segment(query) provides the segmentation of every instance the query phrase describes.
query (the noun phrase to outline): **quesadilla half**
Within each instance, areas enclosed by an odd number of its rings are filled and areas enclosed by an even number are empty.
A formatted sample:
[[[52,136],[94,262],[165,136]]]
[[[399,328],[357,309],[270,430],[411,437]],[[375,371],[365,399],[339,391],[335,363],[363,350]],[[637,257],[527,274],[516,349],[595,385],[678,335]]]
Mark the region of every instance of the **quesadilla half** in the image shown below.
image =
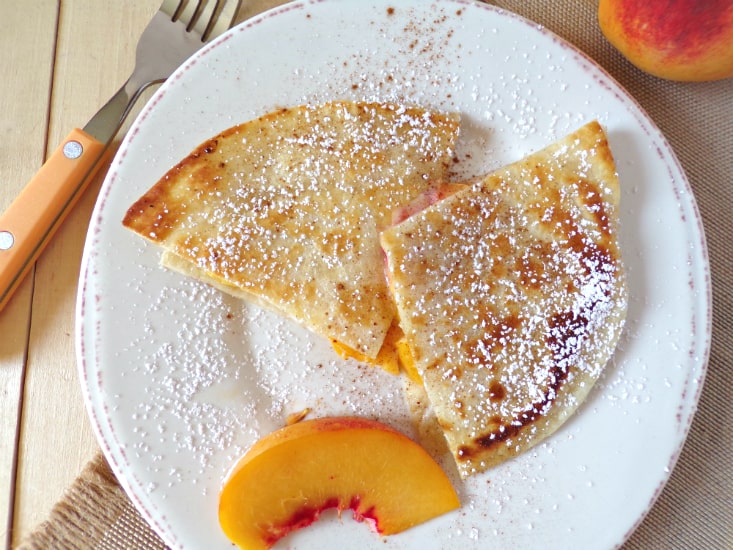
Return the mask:
[[[503,168],[419,212],[381,233],[381,243],[387,257],[389,279],[407,344],[449,448],[463,477],[483,471],[536,445],[559,428],[585,398],[616,348],[625,320],[627,293],[617,234],[619,211],[619,184],[605,132],[595,121],[547,148]]]
[[[378,232],[389,225],[391,212],[427,189],[431,182],[445,178],[453,158],[459,123],[458,116],[392,104],[339,101],[316,106],[302,106],[280,110],[229,129],[202,144],[167,173],[127,211],[122,224],[165,249],[163,264],[274,310],[371,358],[376,357],[396,313],[385,280]]]

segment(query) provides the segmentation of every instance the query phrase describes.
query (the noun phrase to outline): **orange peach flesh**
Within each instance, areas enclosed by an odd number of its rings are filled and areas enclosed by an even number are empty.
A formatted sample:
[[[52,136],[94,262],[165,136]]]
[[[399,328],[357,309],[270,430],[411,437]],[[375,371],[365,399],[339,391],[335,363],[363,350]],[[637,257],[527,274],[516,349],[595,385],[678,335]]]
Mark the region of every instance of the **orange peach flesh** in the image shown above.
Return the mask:
[[[398,323],[394,322],[386,334],[384,342],[376,358],[372,359],[364,355],[336,340],[331,340],[332,346],[338,355],[344,359],[348,359],[352,358],[358,361],[369,364],[373,366],[378,366],[390,374],[397,375],[400,371],[396,346],[397,342],[403,335],[402,331]]]
[[[359,418],[345,417],[308,420],[282,428],[258,441],[234,467],[224,483],[220,497],[219,514],[221,527],[230,540],[242,548],[269,548],[288,533],[314,523],[324,509],[351,510],[358,521],[367,520],[378,533],[385,535],[395,534],[459,507],[459,500],[447,476],[425,450],[406,436],[378,422]]]

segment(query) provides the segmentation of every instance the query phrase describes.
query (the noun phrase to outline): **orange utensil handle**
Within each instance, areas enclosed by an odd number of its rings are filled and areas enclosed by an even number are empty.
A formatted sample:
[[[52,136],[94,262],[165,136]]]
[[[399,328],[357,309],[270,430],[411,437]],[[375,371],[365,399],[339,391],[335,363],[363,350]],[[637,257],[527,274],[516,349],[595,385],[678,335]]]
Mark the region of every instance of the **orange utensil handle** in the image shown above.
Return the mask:
[[[106,145],[101,143],[80,129],[75,129],[67,137],[59,148],[53,153],[0,218],[0,310],[4,307],[27,273],[53,234],[82,193],[101,165],[100,161],[106,150]]]

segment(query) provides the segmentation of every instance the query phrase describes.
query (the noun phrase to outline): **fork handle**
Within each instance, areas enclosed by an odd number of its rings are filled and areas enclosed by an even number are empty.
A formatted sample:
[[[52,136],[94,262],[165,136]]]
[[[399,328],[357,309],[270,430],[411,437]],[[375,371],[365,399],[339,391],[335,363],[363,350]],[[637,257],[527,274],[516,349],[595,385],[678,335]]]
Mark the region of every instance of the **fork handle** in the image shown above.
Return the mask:
[[[0,310],[2,310],[54,233],[95,175],[107,150],[107,146],[80,129],[74,129],[43,165],[0,218]]]

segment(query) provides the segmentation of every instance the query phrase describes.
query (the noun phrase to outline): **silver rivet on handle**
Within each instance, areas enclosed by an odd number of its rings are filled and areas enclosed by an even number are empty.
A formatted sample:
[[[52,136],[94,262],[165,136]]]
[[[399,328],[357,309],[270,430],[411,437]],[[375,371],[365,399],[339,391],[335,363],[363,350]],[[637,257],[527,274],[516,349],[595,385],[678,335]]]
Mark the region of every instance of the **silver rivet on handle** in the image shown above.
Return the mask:
[[[8,231],[0,231],[0,250],[8,250],[12,247],[14,243],[14,239],[13,234]]]
[[[65,143],[63,147],[63,153],[66,158],[71,159],[76,159],[80,157],[83,152],[83,148],[82,144],[77,141],[72,140]]]

